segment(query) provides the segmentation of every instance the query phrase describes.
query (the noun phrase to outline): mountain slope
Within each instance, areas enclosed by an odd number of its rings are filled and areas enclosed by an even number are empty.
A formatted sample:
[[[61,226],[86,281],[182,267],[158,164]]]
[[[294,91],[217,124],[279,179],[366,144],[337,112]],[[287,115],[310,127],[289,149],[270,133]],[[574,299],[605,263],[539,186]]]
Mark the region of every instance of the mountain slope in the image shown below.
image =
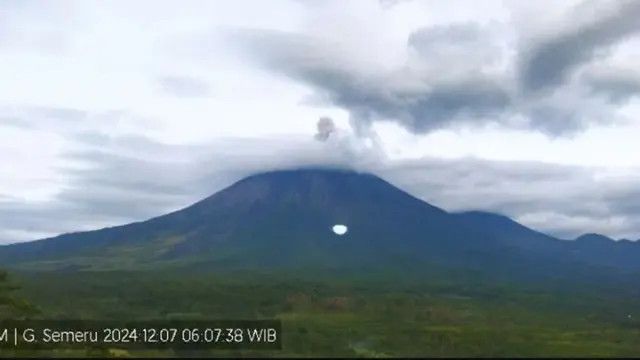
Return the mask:
[[[616,243],[607,244],[604,252],[612,254],[610,259],[598,259],[590,243],[562,241],[527,228],[504,216],[480,212],[452,214],[413,197],[375,176],[346,171],[303,169],[265,173],[248,177],[209,197],[184,209],[143,222],[94,231],[62,235],[54,238],[0,247],[0,262],[4,265],[26,268],[51,269],[122,269],[176,266],[209,269],[267,268],[370,268],[374,267],[419,268],[432,265],[479,270],[509,275],[513,273],[529,274],[554,273],[561,269],[574,269],[594,265],[630,270],[637,270],[639,266],[627,258],[639,255],[636,244],[625,245],[625,254],[621,254]],[[341,237],[331,233],[333,224],[347,224],[349,232]],[[623,255],[625,261],[619,264],[618,257]]]

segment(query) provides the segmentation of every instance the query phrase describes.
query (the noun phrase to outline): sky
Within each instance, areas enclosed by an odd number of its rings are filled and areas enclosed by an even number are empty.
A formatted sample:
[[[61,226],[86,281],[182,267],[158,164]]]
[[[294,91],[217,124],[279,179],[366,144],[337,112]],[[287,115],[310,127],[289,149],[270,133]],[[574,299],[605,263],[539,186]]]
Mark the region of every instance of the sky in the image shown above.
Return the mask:
[[[640,238],[640,41],[640,2],[631,0],[523,1],[336,0],[130,1],[58,1],[5,0],[0,3],[0,243],[11,243],[139,221],[187,206],[250,174],[275,169],[313,166],[346,168],[374,173],[415,196],[449,211],[484,210],[506,215],[530,227],[568,240],[589,232],[634,240]]]

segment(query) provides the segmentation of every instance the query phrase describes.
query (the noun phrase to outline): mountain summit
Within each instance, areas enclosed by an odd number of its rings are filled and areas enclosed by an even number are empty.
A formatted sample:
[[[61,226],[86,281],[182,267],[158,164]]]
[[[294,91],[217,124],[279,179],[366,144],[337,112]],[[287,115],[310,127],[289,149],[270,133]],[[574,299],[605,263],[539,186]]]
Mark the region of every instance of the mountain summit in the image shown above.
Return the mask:
[[[139,269],[177,266],[199,269],[225,269],[360,268],[442,266],[486,271],[492,269],[508,274],[514,271],[543,272],[573,266],[605,266],[634,271],[639,268],[635,261],[640,249],[635,243],[624,245],[624,251],[614,242],[595,247],[599,254],[594,254],[592,242],[576,241],[563,241],[527,228],[504,216],[483,212],[449,213],[412,196],[373,175],[338,170],[299,169],[262,173],[245,178],[201,201],[181,210],[142,222],[99,230],[62,235],[52,238],[0,247],[0,261],[7,266],[34,269]],[[347,225],[349,231],[341,237],[331,231],[335,224]]]

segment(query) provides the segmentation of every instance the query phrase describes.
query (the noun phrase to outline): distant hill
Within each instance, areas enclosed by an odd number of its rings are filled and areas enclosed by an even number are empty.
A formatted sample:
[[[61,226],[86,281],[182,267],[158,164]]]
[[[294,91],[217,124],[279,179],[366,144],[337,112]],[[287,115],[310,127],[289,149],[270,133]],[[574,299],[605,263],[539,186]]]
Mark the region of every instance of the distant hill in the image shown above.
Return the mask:
[[[504,216],[485,212],[449,213],[414,197],[373,175],[338,170],[299,169],[264,173],[245,178],[205,199],[181,210],[145,221],[106,229],[62,235],[52,238],[0,247],[0,264],[10,267],[47,270],[188,268],[205,270],[226,269],[357,269],[390,268],[414,271],[434,266],[478,271],[501,277],[535,277],[609,270],[627,272],[640,271],[640,245],[634,242],[617,242],[600,235],[585,235],[573,241],[560,240],[528,228]],[[348,232],[341,237],[330,230],[336,224],[347,224]]]

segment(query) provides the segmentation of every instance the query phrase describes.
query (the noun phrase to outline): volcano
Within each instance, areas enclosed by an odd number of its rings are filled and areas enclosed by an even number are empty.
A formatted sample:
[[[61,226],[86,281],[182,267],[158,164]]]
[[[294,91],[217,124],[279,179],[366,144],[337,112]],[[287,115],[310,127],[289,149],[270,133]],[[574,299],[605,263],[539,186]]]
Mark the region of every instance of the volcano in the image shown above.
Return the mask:
[[[504,216],[485,212],[450,213],[416,198],[373,175],[350,171],[318,169],[297,169],[262,173],[245,178],[203,200],[181,210],[141,222],[93,231],[66,234],[46,239],[0,247],[0,262],[3,266],[37,270],[100,270],[153,269],[171,267],[198,269],[370,269],[391,268],[418,271],[423,268],[436,266],[521,276],[581,271],[585,269],[604,269],[629,272],[639,270],[640,246],[632,242],[617,243],[613,241],[573,241],[561,240],[530,229]],[[349,231],[339,236],[333,230],[334,225],[344,225]]]

